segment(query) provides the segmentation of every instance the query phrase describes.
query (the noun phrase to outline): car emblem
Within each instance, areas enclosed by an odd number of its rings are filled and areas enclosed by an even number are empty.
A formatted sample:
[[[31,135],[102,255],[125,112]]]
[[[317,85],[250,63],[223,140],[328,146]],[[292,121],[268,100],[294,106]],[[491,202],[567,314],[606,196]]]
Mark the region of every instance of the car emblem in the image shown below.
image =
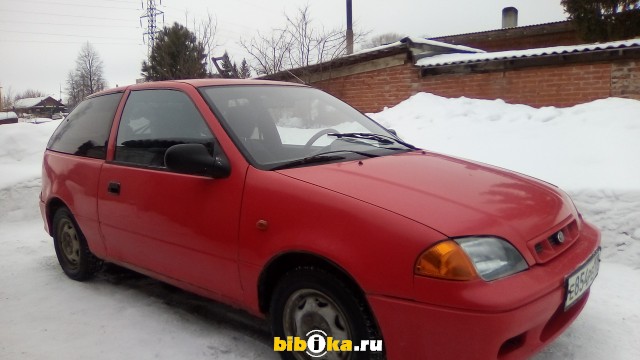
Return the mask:
[[[564,243],[565,239],[565,237],[562,231],[558,231],[553,237],[553,239],[556,243],[560,244]]]

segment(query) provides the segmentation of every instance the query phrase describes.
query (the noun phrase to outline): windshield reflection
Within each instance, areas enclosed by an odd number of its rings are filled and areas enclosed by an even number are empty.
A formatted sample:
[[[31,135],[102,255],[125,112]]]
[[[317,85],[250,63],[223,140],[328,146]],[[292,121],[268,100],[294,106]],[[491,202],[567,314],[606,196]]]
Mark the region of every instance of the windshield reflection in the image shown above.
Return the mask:
[[[200,89],[202,93],[240,150],[254,166],[264,169],[285,168],[287,163],[296,164],[318,164],[322,161],[303,162],[292,163],[317,154],[344,150],[345,154],[338,159],[335,155],[328,161],[347,160],[362,157],[363,153],[379,156],[410,150],[406,147],[375,136],[354,138],[338,137],[334,134],[350,134],[354,133],[375,134],[396,139],[397,137],[378,124],[343,102],[319,90],[307,87],[279,85],[241,85],[237,86],[214,86]]]

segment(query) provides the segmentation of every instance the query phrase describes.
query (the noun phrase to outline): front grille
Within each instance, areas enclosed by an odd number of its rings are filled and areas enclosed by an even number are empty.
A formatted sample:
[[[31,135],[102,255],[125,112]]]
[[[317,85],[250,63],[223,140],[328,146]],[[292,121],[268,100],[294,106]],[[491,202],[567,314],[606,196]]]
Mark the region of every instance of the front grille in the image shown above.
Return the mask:
[[[576,241],[579,236],[579,229],[577,220],[573,220],[568,225],[562,226],[558,229],[553,229],[539,237],[529,242],[529,247],[538,263],[544,263],[549,261],[559,255],[572,244]]]

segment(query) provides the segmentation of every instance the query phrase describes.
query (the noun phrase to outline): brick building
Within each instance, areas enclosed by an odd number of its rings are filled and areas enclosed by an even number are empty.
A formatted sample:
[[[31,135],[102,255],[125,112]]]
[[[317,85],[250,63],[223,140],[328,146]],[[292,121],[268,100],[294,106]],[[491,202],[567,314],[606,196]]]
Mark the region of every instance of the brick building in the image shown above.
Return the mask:
[[[363,112],[375,112],[396,104],[414,94],[422,91],[448,97],[467,97],[485,99],[502,99],[508,102],[528,104],[534,106],[569,106],[602,98],[621,97],[640,99],[640,39],[582,46],[567,21],[556,23],[429,39],[406,38],[396,43],[347,56],[325,63],[263,76],[267,79],[294,81],[301,79],[346,101]],[[447,52],[425,51],[422,42],[428,42],[431,48],[449,48]],[[485,53],[472,47],[484,47],[492,51]],[[463,46],[459,47],[440,42],[445,40]]]

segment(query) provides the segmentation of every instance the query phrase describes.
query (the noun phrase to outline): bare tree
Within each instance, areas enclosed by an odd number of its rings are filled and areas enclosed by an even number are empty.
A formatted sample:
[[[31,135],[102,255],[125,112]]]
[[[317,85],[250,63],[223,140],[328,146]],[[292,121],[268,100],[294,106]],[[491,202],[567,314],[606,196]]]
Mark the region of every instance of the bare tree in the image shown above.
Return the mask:
[[[389,32],[374,36],[364,43],[363,49],[366,49],[375,47],[392,43],[397,41],[401,39],[406,36],[393,32]]]
[[[299,9],[295,17],[290,16],[285,14],[287,22],[286,30],[289,34],[292,44],[289,50],[289,65],[293,67],[303,67],[335,58],[344,52],[346,44],[346,39],[345,32],[341,29],[336,29],[326,30],[323,28],[313,28],[310,13],[308,5]]]
[[[66,102],[70,109],[74,107],[83,100],[85,96],[81,85],[80,80],[76,75],[74,71],[70,71],[67,78],[66,83],[66,90],[67,98]]]
[[[284,30],[273,30],[270,36],[266,36],[259,33],[248,42],[241,40],[240,44],[254,60],[251,66],[257,74],[272,74],[284,70],[288,64],[287,57],[292,43],[288,32]]]
[[[12,108],[14,103],[14,98],[15,100],[12,89],[10,86],[2,91],[2,98],[0,102],[1,103],[0,107],[0,111],[3,111],[3,109],[10,109]]]
[[[258,75],[275,73],[290,68],[306,67],[310,65],[332,60],[346,54],[346,32],[344,28],[326,29],[322,26],[316,27],[311,17],[309,6],[301,7],[293,17],[285,13],[285,24],[283,28],[273,29],[270,36],[259,33],[249,40],[241,40],[240,44],[250,56],[251,67]],[[357,32],[354,39],[355,43],[361,42],[365,34]]]
[[[88,42],[83,45],[76,61],[76,72],[80,79],[82,88],[86,91],[88,96],[89,95],[104,89],[106,85],[103,75],[103,63],[93,46]]]
[[[196,37],[202,44],[207,57],[207,72],[211,75],[214,71],[214,66],[212,58],[215,48],[219,45],[216,43],[217,21],[214,15],[207,13],[207,17],[201,20],[199,24],[197,24],[195,18],[193,21],[193,31]]]
[[[28,89],[15,95],[14,100],[16,100],[28,98],[34,98],[43,97],[47,96],[47,94],[41,91],[32,89]]]
[[[87,96],[96,92],[103,90],[107,86],[103,76],[103,63],[93,46],[88,41],[81,49],[76,60],[76,65],[75,69],[69,72],[66,85],[67,99],[67,106],[74,107]]]

